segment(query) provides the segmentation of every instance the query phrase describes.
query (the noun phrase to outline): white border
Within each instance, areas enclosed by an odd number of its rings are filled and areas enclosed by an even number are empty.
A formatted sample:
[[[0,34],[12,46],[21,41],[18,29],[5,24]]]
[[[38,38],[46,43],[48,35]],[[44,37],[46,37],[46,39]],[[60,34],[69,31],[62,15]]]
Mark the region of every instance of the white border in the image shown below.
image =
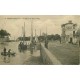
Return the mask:
[[[80,13],[80,0],[0,0],[0,14],[3,15],[79,15]]]
[[[0,0],[0,15],[80,15],[80,0]],[[19,66],[21,65],[17,66],[9,66],[3,65],[5,66],[0,66],[0,80],[80,80],[79,73],[80,75],[80,66],[73,66],[75,65],[71,66],[53,66],[55,65],[51,66],[24,66],[25,65]]]

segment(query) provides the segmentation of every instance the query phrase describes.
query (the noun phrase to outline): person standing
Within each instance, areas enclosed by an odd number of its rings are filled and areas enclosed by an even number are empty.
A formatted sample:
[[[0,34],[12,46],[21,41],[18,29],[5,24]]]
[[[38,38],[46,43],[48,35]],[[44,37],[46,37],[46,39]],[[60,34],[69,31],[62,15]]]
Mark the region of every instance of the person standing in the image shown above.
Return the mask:
[[[45,46],[48,50],[48,41],[46,37],[45,42]]]
[[[10,62],[11,50],[10,48],[8,51],[8,59],[9,61],[7,62]]]
[[[61,38],[59,40],[61,45]]]
[[[4,58],[4,62],[6,62],[6,58],[7,54],[6,52],[6,48],[4,47],[3,53],[5,54],[3,54]]]

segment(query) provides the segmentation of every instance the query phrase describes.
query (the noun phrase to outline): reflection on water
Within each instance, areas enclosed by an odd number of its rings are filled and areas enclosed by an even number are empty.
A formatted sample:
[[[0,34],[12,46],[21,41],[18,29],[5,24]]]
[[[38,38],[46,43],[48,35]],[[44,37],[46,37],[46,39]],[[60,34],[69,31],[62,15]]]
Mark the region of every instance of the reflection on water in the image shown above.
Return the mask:
[[[29,50],[23,51],[20,52],[18,49],[19,42],[7,42],[3,44],[0,44],[0,55],[1,53],[1,51],[2,53],[5,46],[7,52],[9,49],[10,49],[16,53],[16,56],[15,57],[11,57],[10,61],[11,59],[10,63],[11,62],[10,64],[23,64],[24,61],[30,57],[30,55],[31,55]],[[3,61],[3,57],[1,54],[0,56],[0,64],[4,64]]]
[[[18,52],[18,48],[17,48],[19,43],[17,42],[5,42],[7,43],[0,44],[0,51],[2,51],[5,46],[7,50],[10,49],[14,51]]]
[[[28,50],[22,51],[20,52],[18,49],[19,42],[7,42],[4,44],[0,44],[0,64],[3,65],[19,65],[24,64],[22,65],[28,64],[32,65],[30,64],[37,64],[35,65],[39,64],[43,64],[40,58],[40,50],[34,49],[33,50],[33,54],[31,54],[32,49],[31,51],[31,49],[26,49]],[[10,49],[16,53],[16,55],[14,56],[10,56],[10,59],[7,55],[6,60],[7,61],[11,60],[10,61],[8,64],[8,62],[4,62],[4,56],[1,55],[1,52],[3,52],[4,46],[7,50],[8,51]]]

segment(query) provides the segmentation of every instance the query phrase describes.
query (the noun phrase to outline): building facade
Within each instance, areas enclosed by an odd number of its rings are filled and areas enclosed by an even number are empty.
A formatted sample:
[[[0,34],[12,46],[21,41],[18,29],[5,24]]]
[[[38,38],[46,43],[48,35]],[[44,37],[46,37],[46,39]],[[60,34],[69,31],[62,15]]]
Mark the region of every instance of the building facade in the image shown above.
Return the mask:
[[[71,22],[73,21],[69,21],[69,22],[61,25],[62,31],[62,42],[71,43],[76,43],[77,41],[76,35],[77,29],[77,24],[73,23]]]

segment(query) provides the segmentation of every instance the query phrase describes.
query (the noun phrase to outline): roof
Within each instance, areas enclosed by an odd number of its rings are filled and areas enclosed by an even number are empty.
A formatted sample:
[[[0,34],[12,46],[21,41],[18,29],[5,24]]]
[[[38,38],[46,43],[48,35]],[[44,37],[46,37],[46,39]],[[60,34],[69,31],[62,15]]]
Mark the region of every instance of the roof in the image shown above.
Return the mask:
[[[78,25],[71,22],[73,21],[68,21],[68,23],[62,24],[61,27],[65,27],[65,25],[70,24],[74,25],[72,26],[76,26]]]

